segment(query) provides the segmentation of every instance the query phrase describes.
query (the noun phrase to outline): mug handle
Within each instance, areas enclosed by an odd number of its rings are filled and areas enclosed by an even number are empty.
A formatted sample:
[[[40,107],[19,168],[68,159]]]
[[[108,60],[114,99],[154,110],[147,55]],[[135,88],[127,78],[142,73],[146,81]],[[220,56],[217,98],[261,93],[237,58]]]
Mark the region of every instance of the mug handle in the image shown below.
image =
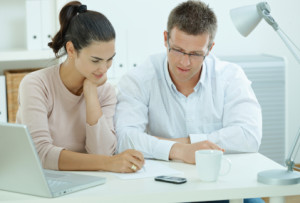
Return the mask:
[[[231,160],[225,157],[222,157],[222,162],[225,161],[226,162],[228,167],[227,166],[227,170],[223,173],[218,174],[221,176],[227,175],[229,172],[231,168]],[[222,163],[221,167],[223,165]]]

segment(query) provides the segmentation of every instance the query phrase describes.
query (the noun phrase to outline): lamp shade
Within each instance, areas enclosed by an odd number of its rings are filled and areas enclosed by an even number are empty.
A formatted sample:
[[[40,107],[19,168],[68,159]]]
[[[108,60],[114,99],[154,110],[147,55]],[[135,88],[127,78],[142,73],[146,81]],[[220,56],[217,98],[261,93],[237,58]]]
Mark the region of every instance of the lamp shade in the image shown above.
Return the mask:
[[[230,11],[230,15],[233,22],[235,26],[242,36],[247,37],[258,24],[261,20],[262,18],[257,11],[257,6],[255,5],[249,5],[251,6],[246,6],[233,9]]]

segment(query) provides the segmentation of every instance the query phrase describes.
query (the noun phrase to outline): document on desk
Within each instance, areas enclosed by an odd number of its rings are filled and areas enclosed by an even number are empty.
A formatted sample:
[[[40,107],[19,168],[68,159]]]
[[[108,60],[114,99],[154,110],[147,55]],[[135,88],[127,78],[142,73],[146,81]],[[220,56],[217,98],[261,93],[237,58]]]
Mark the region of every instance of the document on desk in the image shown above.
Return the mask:
[[[145,160],[145,163],[142,169],[134,173],[111,173],[111,174],[116,176],[121,179],[135,179],[144,178],[153,177],[161,175],[184,175],[184,173],[182,171],[176,170],[159,162],[160,161],[150,160]]]

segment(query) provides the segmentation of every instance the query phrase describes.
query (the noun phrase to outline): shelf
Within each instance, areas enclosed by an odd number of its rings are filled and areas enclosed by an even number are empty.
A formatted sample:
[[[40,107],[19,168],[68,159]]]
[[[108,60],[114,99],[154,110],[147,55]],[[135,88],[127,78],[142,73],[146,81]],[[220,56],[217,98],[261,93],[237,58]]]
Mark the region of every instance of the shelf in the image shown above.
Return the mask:
[[[0,52],[0,62],[26,61],[41,60],[53,59],[56,57],[51,49],[47,50],[33,50],[17,49],[19,50],[1,51]]]

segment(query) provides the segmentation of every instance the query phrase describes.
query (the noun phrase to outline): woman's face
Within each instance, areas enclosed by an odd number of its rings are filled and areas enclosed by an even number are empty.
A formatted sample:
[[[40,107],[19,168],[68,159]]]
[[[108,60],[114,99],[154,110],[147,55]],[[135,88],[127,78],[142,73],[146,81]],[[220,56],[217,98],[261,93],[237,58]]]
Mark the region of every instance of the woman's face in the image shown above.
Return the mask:
[[[89,46],[84,48],[79,51],[81,52],[77,52],[74,62],[75,62],[75,67],[80,74],[85,78],[89,80],[99,86],[105,83],[107,79],[107,73],[106,75],[107,70],[111,67],[113,58],[115,55],[115,40],[113,40],[106,42],[100,41],[96,41],[92,42]]]

